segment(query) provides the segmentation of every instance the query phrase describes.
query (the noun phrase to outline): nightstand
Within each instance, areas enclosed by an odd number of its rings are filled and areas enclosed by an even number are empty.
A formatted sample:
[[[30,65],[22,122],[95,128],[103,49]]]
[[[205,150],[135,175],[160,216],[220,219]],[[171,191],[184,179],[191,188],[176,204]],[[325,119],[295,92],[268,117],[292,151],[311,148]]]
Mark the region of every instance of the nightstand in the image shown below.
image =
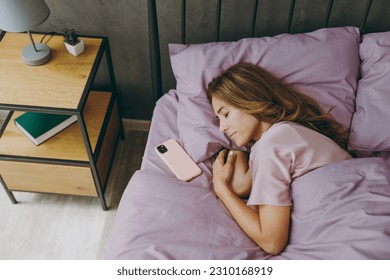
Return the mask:
[[[108,38],[83,36],[85,43],[85,52],[76,57],[67,52],[62,40],[62,36],[47,36],[45,42],[52,49],[52,59],[42,66],[28,66],[22,62],[21,51],[29,42],[27,35],[22,33],[8,33],[2,32],[0,38],[0,109],[10,111],[0,131],[0,181],[13,204],[17,202],[12,192],[20,191],[99,197],[103,210],[108,210],[104,194],[119,136],[125,137],[118,107],[116,86],[111,57]],[[15,126],[14,119],[26,111],[59,114],[76,115],[78,121],[38,146],[34,144]],[[110,85],[100,92],[92,87],[104,54],[106,58]],[[43,38],[43,34],[32,34],[37,43]]]

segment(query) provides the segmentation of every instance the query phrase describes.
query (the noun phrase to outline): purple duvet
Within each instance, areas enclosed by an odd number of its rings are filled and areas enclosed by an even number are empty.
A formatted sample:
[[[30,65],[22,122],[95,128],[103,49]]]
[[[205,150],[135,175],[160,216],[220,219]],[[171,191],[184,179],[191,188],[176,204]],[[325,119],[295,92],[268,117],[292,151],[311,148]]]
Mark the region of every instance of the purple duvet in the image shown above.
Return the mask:
[[[141,170],[136,172],[130,181],[124,193],[119,207],[106,254],[106,259],[390,259],[390,174],[389,159],[379,158],[361,158],[338,162],[315,170],[295,180],[291,187],[293,203],[290,237],[289,242],[283,253],[275,257],[266,254],[245,235],[232,218],[222,203],[215,197],[210,183],[211,173],[210,168],[211,162],[207,161],[199,164],[203,171],[203,175],[188,183],[177,180],[164,165],[153,151],[154,146],[170,137],[178,138],[175,124],[177,99],[175,94],[171,92],[160,99],[153,118],[160,121],[152,123]],[[162,122],[167,122],[163,127]]]
[[[390,259],[390,169],[383,158],[362,158],[338,162],[313,171],[297,179],[292,185],[293,205],[291,230],[289,244],[286,249],[278,258],[289,259]]]
[[[198,186],[194,183],[185,183],[164,175],[149,173],[145,171],[138,171],[131,180],[123,196],[118,212],[113,234],[107,254],[108,259],[260,259],[271,258],[256,246],[241,230],[211,190]],[[283,254],[272,258],[281,259],[390,259],[390,169],[384,160],[379,158],[353,159],[332,164],[308,173],[295,181],[292,186],[293,207],[290,240]]]

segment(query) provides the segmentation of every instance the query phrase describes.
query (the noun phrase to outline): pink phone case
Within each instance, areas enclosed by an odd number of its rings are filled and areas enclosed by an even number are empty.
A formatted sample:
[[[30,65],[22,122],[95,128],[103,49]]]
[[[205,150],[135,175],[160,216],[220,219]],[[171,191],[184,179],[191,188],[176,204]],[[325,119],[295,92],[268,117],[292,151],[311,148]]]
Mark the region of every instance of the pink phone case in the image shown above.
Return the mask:
[[[189,181],[198,176],[202,173],[201,169],[197,165],[185,151],[175,139],[170,139],[160,144],[155,147],[155,150],[175,175],[177,178],[183,181]]]

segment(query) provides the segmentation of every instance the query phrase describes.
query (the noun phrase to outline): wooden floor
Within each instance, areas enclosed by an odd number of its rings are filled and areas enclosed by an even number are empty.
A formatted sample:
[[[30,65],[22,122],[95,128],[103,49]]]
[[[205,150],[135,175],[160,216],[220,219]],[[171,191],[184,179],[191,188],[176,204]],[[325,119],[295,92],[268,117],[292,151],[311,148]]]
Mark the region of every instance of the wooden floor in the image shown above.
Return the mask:
[[[109,211],[103,211],[99,199],[73,196],[41,194],[14,192],[15,196],[19,203],[13,206],[3,188],[0,186],[0,259],[20,260],[43,259],[73,260],[84,259],[103,259],[107,242],[121,196],[129,180],[135,171],[139,169],[148,135],[148,131],[144,123],[124,121],[126,140],[119,141],[105,196],[109,207]]]

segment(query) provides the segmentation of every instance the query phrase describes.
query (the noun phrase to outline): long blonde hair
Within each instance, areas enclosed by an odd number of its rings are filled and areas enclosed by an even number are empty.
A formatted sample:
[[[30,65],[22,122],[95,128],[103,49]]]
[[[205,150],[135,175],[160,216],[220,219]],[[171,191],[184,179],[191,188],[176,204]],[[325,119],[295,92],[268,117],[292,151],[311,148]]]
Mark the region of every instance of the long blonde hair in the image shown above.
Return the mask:
[[[230,105],[250,114],[254,115],[257,119],[271,123],[286,121],[296,122],[314,130],[328,137],[338,144],[341,148],[346,149],[347,143],[347,133],[343,127],[329,114],[331,110],[324,112],[316,101],[312,98],[300,92],[292,87],[263,68],[249,63],[239,63],[232,66],[209,83],[207,91],[207,95],[210,102],[213,96],[219,98]]]

